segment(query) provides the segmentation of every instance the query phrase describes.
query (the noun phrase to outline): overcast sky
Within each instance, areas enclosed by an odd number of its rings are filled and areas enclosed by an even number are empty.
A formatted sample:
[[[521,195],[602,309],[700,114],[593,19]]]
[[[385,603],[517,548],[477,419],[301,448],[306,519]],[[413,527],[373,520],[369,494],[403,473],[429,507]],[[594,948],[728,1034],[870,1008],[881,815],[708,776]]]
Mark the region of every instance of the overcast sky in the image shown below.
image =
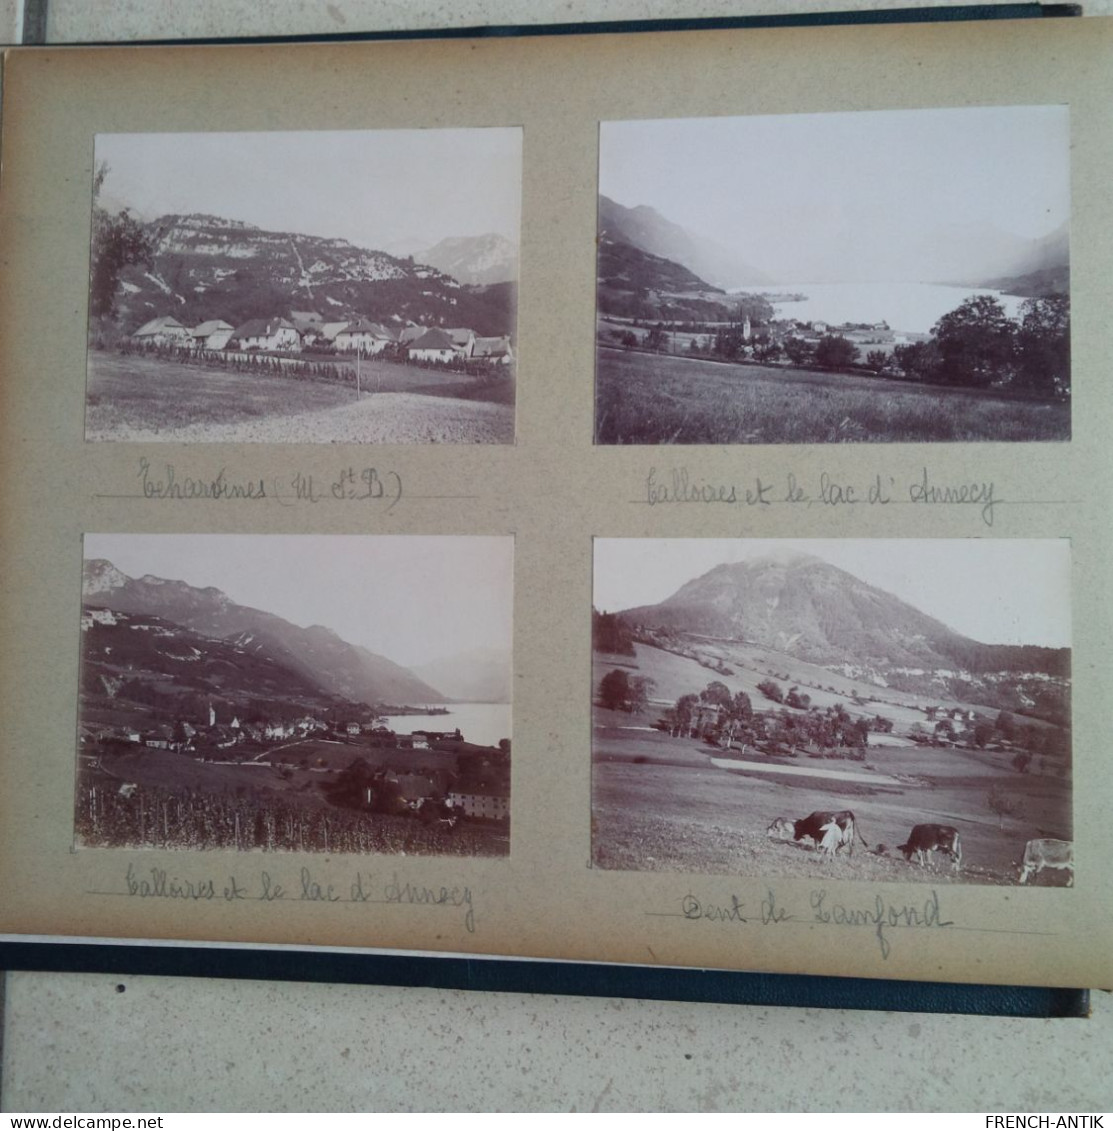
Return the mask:
[[[899,598],[964,635],[984,643],[1014,643],[1061,647],[1070,645],[1070,542],[1065,539],[871,539],[807,540],[785,539],[594,539],[594,608],[612,612],[665,600],[687,582],[705,574],[717,565],[765,556],[804,553],[818,557]]]
[[[907,262],[929,250],[934,232],[956,226],[972,229],[991,227],[1028,239],[1047,235],[1069,218],[1069,115],[1067,106],[975,108],[711,118],[602,123],[600,135],[600,192],[625,206],[649,205],[688,230],[714,239],[782,282],[834,280],[834,264],[860,260],[870,266],[869,278],[909,278]]]
[[[267,230],[346,239],[358,246],[400,254],[449,236],[479,236],[493,231],[518,243],[521,188],[521,129],[513,128],[170,134],[99,134],[95,140],[95,161],[110,167],[101,195],[111,209],[129,207],[146,221],[170,213],[204,213],[247,222]]]
[[[346,641],[363,646],[407,667],[482,647],[512,650],[513,538],[507,537],[449,536],[217,535],[85,534],[85,558],[106,558],[131,578],[149,574],[199,587],[216,586],[236,603],[273,613],[301,627],[318,624],[332,629]]]

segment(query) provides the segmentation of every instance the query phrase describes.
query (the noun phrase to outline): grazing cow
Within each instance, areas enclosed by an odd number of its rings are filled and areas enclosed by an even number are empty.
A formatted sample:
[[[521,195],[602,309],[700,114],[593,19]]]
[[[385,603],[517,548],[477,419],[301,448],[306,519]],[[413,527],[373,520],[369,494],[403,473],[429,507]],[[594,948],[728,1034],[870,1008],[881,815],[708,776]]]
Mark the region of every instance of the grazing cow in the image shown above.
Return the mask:
[[[1072,841],[1045,838],[1030,840],[1026,843],[1019,880],[1019,884],[1025,884],[1030,875],[1037,874],[1045,868],[1067,869],[1069,874],[1066,886],[1073,886],[1073,845]]]
[[[903,852],[907,861],[915,854],[921,867],[925,865],[929,854],[938,851],[951,857],[954,870],[958,871],[961,866],[962,852],[960,838],[958,832],[954,827],[936,824],[919,824],[914,826],[906,843],[898,846],[898,850]]]
[[[773,821],[767,829],[767,835],[774,839],[800,841],[810,837],[815,847],[829,856],[835,855],[842,848],[847,848],[848,854],[852,856],[856,830],[854,814],[850,811],[815,811],[807,817],[796,820],[780,817]],[[835,832],[831,828],[833,824],[837,832],[837,841]],[[863,838],[862,844],[868,848]]]

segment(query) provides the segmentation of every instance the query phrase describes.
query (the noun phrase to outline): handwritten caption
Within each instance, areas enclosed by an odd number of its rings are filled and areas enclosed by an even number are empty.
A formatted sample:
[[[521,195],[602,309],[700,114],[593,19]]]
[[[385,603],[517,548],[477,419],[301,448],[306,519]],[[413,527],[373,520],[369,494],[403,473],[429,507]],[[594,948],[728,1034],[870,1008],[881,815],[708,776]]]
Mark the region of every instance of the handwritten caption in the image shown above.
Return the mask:
[[[402,479],[398,472],[371,467],[342,466],[336,474],[324,477],[299,470],[285,476],[236,478],[221,467],[214,475],[181,475],[173,463],[167,462],[154,467],[146,457],[139,459],[138,474],[143,498],[168,501],[219,500],[273,501],[283,505],[315,504],[328,501],[383,503],[389,512],[403,497]]]
[[[806,481],[791,472],[778,481],[757,476],[742,483],[713,481],[691,474],[686,466],[667,469],[651,468],[644,481],[643,501],[651,506],[695,504],[765,508],[780,506],[837,508],[882,507],[897,503],[931,506],[967,506],[975,508],[985,526],[993,526],[996,507],[1003,503],[992,480],[947,483],[937,480],[926,466],[911,480],[900,482],[893,476],[878,474],[853,482],[823,472],[813,481]]]
[[[230,874],[221,879],[211,877],[185,878],[158,867],[139,869],[129,862],[125,875],[123,890],[95,893],[105,895],[121,895],[136,899],[193,902],[313,903],[437,907],[462,911],[464,928],[471,934],[476,930],[476,917],[472,890],[466,886],[426,885],[403,880],[396,871],[387,879],[359,870],[342,882],[322,878],[303,865],[293,879],[267,870],[246,878]]]
[[[688,891],[680,900],[680,917],[691,922],[696,921],[770,927],[786,924],[812,924],[842,928],[872,928],[882,959],[889,959],[893,943],[892,932],[903,929],[924,930],[945,929],[954,926],[954,921],[944,918],[938,893],[934,890],[920,903],[891,902],[879,894],[858,904],[831,899],[825,889],[814,889],[808,894],[808,908],[791,910],[782,904],[772,889],[767,889],[764,898],[751,904],[734,894],[724,901],[704,901]]]

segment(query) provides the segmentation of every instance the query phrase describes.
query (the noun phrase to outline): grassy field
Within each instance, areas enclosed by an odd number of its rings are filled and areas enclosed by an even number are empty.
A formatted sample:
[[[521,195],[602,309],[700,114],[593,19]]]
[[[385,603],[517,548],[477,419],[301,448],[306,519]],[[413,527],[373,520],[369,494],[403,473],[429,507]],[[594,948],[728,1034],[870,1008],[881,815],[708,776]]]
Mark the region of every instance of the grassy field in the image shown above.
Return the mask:
[[[925,718],[921,705],[958,706],[956,701],[873,687],[755,645],[706,642],[697,646],[696,659],[637,643],[634,656],[594,656],[594,686],[616,666],[652,680],[649,707],[637,714],[594,708],[592,813],[594,862],[606,869],[748,875],[767,878],[838,876],[857,879],[1005,884],[1016,884],[1025,841],[1038,837],[1071,838],[1071,783],[1066,765],[1040,760],[1041,772],[1017,773],[1009,752],[926,746],[909,742],[907,732]],[[884,716],[894,722],[894,735],[873,734],[863,761],[730,753],[696,738],[674,738],[653,727],[667,704],[718,679],[733,692],[746,691],[758,712],[774,708],[755,686],[773,671],[806,689],[819,710],[840,702],[852,717]],[[811,847],[769,840],[765,830],[777,816],[800,818],[818,809],[854,811],[861,833],[871,850],[830,861],[820,858]],[[963,869],[956,875],[944,864],[938,870],[907,863],[896,848],[920,822],[957,827],[963,844]],[[761,769],[714,767],[711,757],[754,760]],[[1002,818],[988,804],[993,791],[1015,808]],[[1066,873],[1047,870],[1036,879],[1043,885],[1065,884]],[[855,777],[799,777],[800,770]],[[707,667],[723,660],[730,670],[725,675]],[[797,773],[776,773],[778,765]]]
[[[865,763],[845,763],[857,773],[873,768],[880,775],[899,778],[899,784],[867,784],[723,770],[710,765],[711,747],[694,739],[673,739],[659,732],[618,729],[604,711],[597,711],[593,751],[593,858],[597,866],[610,869],[744,875],[767,878],[794,877],[1002,884],[1016,884],[1026,841],[1039,835],[1070,839],[1070,787],[1068,781],[1020,774],[973,752],[954,749],[871,747]],[[872,852],[858,846],[852,858],[822,859],[810,846],[769,840],[765,831],[776,816],[800,817],[818,809],[846,809],[855,812],[859,831]],[[960,831],[964,866],[956,875],[945,862],[927,869],[906,861],[895,847],[905,841],[913,825],[926,822],[952,825]],[[995,786],[1019,805],[1016,813],[1000,821],[985,802]],[[1046,871],[1034,881],[1048,886],[1066,883],[1065,872]],[[840,762],[823,761],[824,769],[840,766]]]
[[[977,390],[919,386],[883,378],[751,365],[744,366],[678,357],[600,348],[597,352],[596,385],[596,442],[602,444],[668,444],[1025,441],[1070,440],[1070,404],[1016,400]]]
[[[301,442],[512,442],[513,436],[514,379],[469,379],[459,373],[367,360],[360,364],[361,396],[357,401],[353,365],[342,366],[351,384],[306,380],[268,374],[244,373],[192,364],[90,350],[86,398],[86,438],[92,440],[143,440]]]

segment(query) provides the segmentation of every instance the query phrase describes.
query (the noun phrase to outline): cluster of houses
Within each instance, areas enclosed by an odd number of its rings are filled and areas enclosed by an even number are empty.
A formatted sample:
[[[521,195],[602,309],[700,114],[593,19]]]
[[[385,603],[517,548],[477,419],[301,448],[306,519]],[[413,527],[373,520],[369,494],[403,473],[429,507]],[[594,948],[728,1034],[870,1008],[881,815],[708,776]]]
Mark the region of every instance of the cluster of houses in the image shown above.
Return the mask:
[[[396,734],[377,720],[370,722],[327,723],[311,715],[284,721],[242,722],[236,715],[226,722],[218,722],[216,709],[210,704],[208,725],[180,720],[172,724],[158,724],[142,729],[125,725],[81,726],[80,745],[92,749],[106,743],[181,753],[203,762],[295,770],[297,766],[274,759],[272,748],[252,757],[251,747],[292,742],[315,737],[356,740],[408,752],[435,750],[441,742],[458,743],[464,740],[459,728],[448,732],[420,731],[412,735]],[[422,803],[436,797],[445,797],[445,807],[457,815],[498,821],[509,820],[509,767],[500,765],[464,774],[409,772],[403,768],[381,770],[380,777],[398,787],[399,795],[407,807],[418,813]]]
[[[509,336],[482,337],[469,328],[427,327],[411,323],[399,328],[361,318],[352,320],[327,322],[314,311],[292,311],[289,318],[252,319],[236,327],[221,319],[209,320],[191,328],[169,315],[151,319],[134,331],[130,338],[138,345],[169,346],[200,351],[240,351],[290,354],[305,350],[370,357],[389,351],[393,355],[417,362],[446,362],[475,359],[497,364],[511,364],[515,359]]]

